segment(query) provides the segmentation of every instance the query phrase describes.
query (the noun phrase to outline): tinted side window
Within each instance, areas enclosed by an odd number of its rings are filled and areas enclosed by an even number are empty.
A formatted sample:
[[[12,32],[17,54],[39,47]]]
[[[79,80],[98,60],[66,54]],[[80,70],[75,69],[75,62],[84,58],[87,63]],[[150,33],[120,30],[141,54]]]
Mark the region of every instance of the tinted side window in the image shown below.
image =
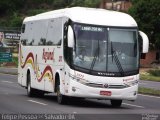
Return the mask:
[[[28,45],[32,45],[33,41],[32,37],[33,33],[33,22],[26,22],[26,23],[22,25],[21,32],[22,33],[21,36],[21,42],[23,45],[27,45],[28,47]]]
[[[35,21],[33,31],[33,41],[34,39],[33,44],[35,46],[42,46],[46,45],[46,38],[48,26],[48,20],[37,20],[39,21]]]
[[[21,33],[24,33],[25,31],[25,24],[23,24],[21,28]]]
[[[47,36],[46,45],[56,45],[60,46],[62,41],[62,18],[57,18],[55,19],[51,19],[49,22]]]

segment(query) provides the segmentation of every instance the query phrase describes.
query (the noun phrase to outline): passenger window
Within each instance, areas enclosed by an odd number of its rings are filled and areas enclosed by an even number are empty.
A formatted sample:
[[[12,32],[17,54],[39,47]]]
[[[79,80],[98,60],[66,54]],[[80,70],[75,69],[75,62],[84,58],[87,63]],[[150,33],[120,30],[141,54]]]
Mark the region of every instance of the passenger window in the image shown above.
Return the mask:
[[[21,33],[24,33],[25,31],[25,24],[23,24],[21,28]]]
[[[47,44],[45,45],[55,45],[60,46],[62,41],[62,18],[56,18],[58,19],[51,20],[49,21],[49,25],[47,35]]]

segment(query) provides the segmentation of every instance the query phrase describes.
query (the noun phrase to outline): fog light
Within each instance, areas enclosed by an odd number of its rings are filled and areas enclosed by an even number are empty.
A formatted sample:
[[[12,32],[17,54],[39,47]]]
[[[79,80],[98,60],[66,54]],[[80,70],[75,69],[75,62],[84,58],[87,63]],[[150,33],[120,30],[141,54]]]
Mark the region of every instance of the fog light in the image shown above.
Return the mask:
[[[76,88],[74,87],[72,87],[72,91],[75,92],[76,90]]]
[[[133,95],[136,96],[137,94],[136,90]]]

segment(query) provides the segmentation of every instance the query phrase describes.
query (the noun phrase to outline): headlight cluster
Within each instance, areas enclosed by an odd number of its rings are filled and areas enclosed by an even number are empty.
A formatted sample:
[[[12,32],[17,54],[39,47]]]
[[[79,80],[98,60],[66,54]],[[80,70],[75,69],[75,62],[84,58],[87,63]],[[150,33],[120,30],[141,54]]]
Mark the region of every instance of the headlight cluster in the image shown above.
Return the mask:
[[[77,77],[76,76],[69,73],[69,77],[73,79],[73,80],[82,84],[87,85],[89,82],[90,81]]]
[[[128,87],[130,87],[138,84],[138,80],[132,80],[134,81],[129,81],[123,83]]]

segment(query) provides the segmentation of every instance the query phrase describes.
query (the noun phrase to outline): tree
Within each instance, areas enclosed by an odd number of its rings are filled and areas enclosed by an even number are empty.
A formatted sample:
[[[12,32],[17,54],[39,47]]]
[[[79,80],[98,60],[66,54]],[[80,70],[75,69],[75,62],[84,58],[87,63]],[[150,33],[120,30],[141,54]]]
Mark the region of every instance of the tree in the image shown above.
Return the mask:
[[[23,8],[24,4],[24,0],[1,0],[0,3],[0,15],[5,15],[5,13],[11,13],[19,9],[19,8]]]
[[[72,0],[71,5],[72,6],[79,6],[83,7],[81,6],[86,7],[94,7],[92,8],[100,7],[98,5],[100,4],[101,0]]]
[[[154,48],[154,49],[156,48],[160,50],[160,0],[132,0],[132,2],[133,6],[128,10],[129,14],[134,17],[137,22],[139,26],[139,29],[143,31],[148,35],[150,42],[150,47]]]
[[[0,23],[0,27],[20,27],[22,23],[23,18],[26,16],[30,16],[38,14],[43,12],[52,10],[57,9],[63,8],[76,6],[93,7],[98,7],[99,3],[100,5],[101,0],[0,0],[0,18],[1,16]]]

